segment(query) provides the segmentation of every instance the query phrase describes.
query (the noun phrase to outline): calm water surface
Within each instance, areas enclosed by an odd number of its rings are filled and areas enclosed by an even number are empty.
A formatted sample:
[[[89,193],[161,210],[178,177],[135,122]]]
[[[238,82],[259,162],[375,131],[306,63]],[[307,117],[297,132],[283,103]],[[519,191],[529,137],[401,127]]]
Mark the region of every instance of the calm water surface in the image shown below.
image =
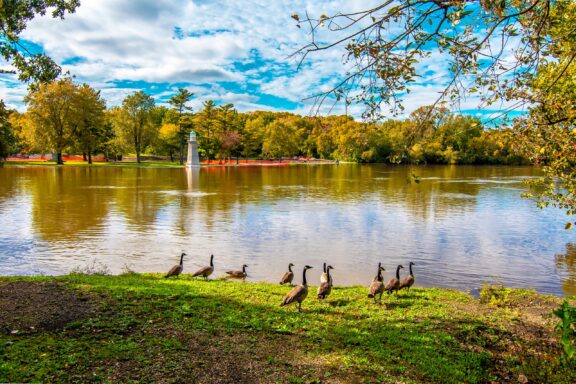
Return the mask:
[[[298,282],[304,263],[316,266],[309,275],[316,285],[323,260],[333,264],[334,283],[344,285],[369,284],[380,260],[386,268],[386,278],[391,277],[397,264],[414,261],[417,285],[447,287],[473,291],[485,282],[502,282],[509,286],[535,288],[541,292],[559,295],[576,294],[576,242],[574,231],[564,231],[565,214],[554,209],[538,210],[530,200],[519,198],[525,188],[521,180],[537,175],[536,169],[520,167],[458,167],[454,166],[400,167],[377,165],[320,165],[314,166],[202,168],[196,170],[18,166],[0,166],[0,275],[65,274],[76,267],[83,268],[98,260],[116,274],[127,267],[138,272],[168,271],[183,250],[189,255],[184,264],[185,273],[207,264],[211,252],[215,254],[216,276],[247,263],[250,280],[277,281],[290,261],[296,264]],[[408,182],[411,173],[420,176],[420,183]]]

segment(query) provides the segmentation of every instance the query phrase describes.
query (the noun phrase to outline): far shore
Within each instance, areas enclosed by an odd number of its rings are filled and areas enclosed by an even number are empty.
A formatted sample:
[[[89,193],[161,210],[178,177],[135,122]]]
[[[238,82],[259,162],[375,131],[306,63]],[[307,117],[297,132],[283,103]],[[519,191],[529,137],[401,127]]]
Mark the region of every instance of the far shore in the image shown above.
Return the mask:
[[[312,159],[294,159],[272,160],[263,160],[241,159],[237,161],[235,159],[229,160],[205,160],[200,163],[200,167],[251,167],[284,166],[302,164],[338,164],[335,160]],[[93,161],[91,164],[86,161],[78,160],[66,160],[62,166],[83,166],[106,167],[162,168],[187,168],[186,164],[182,165],[177,161],[174,162],[162,160],[144,160],[139,163],[135,160],[112,161]],[[10,158],[2,164],[12,166],[59,166],[55,161],[37,159],[39,160]]]

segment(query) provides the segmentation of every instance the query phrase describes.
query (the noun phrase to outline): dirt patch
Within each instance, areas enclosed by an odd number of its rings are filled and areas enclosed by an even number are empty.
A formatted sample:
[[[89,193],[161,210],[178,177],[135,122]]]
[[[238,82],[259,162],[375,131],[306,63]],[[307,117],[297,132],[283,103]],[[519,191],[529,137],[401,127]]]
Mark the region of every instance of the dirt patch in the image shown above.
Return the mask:
[[[56,282],[30,282],[18,281],[0,285],[0,333],[7,334],[28,334],[43,331],[61,330],[67,323],[89,317],[95,311],[89,297],[76,293],[65,288],[63,284]]]
[[[328,362],[312,359],[306,355],[307,350],[295,336],[283,335],[248,334],[240,333],[230,334],[218,332],[212,333],[201,331],[185,331],[164,327],[150,329],[141,333],[152,333],[166,340],[173,340],[174,346],[169,350],[142,345],[138,348],[147,350],[146,356],[147,364],[141,364],[134,360],[111,360],[106,363],[109,369],[104,379],[113,382],[126,382],[132,380],[142,380],[160,383],[187,382],[212,384],[285,383],[292,382],[338,384],[358,383],[359,379],[353,374],[343,371]]]

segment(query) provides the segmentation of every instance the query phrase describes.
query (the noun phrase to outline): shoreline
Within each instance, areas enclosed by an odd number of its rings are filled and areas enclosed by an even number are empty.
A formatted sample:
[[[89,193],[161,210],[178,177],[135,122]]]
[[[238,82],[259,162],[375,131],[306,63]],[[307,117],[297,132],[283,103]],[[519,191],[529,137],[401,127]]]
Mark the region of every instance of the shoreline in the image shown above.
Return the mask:
[[[276,284],[193,279],[188,274],[166,280],[161,274],[128,274],[121,275],[96,275],[74,274],[62,276],[0,277],[0,346],[4,346],[4,363],[0,362],[0,382],[132,381],[222,383],[316,383],[403,382],[407,383],[508,382],[575,382],[576,370],[561,364],[559,339],[554,330],[557,320],[552,312],[561,303],[560,299],[523,289],[493,288],[482,291],[479,300],[466,293],[448,289],[414,287],[409,292],[401,291],[397,298],[384,296],[382,306],[366,297],[367,287],[335,287],[326,300],[316,299],[316,288],[312,286],[299,314],[293,306],[279,307],[282,297],[292,288]],[[569,299],[574,306],[576,296]]]

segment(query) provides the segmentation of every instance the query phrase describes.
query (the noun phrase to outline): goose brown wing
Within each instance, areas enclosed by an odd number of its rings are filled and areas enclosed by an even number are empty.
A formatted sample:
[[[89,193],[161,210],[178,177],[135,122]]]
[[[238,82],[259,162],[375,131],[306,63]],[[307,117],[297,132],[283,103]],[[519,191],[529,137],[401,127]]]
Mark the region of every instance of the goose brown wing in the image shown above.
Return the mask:
[[[280,281],[280,285],[281,284],[291,283],[293,279],[294,275],[293,272],[292,272],[286,271],[288,272],[285,272]]]
[[[323,298],[329,295],[331,291],[331,284],[330,286],[329,282],[323,282],[319,287],[317,293],[318,297]]]
[[[180,265],[176,265],[172,267],[165,276],[166,277],[175,276],[180,274],[182,270],[182,268]]]
[[[283,300],[281,305],[286,305],[296,301],[300,301],[304,299],[307,295],[308,293],[308,288],[302,285],[298,285],[290,290],[286,295]]]
[[[408,275],[400,281],[400,289],[405,288],[410,288],[414,283],[414,276],[410,275]]]
[[[387,291],[390,291],[396,289],[399,284],[399,280],[395,278],[391,278],[386,284],[384,289]]]
[[[196,271],[193,275],[193,277],[200,276],[202,276],[209,272],[211,269],[210,265],[205,267],[203,267]]]
[[[371,284],[369,288],[369,294],[372,297],[378,294],[384,290],[384,286],[383,282],[379,281],[380,280],[375,279]]]

